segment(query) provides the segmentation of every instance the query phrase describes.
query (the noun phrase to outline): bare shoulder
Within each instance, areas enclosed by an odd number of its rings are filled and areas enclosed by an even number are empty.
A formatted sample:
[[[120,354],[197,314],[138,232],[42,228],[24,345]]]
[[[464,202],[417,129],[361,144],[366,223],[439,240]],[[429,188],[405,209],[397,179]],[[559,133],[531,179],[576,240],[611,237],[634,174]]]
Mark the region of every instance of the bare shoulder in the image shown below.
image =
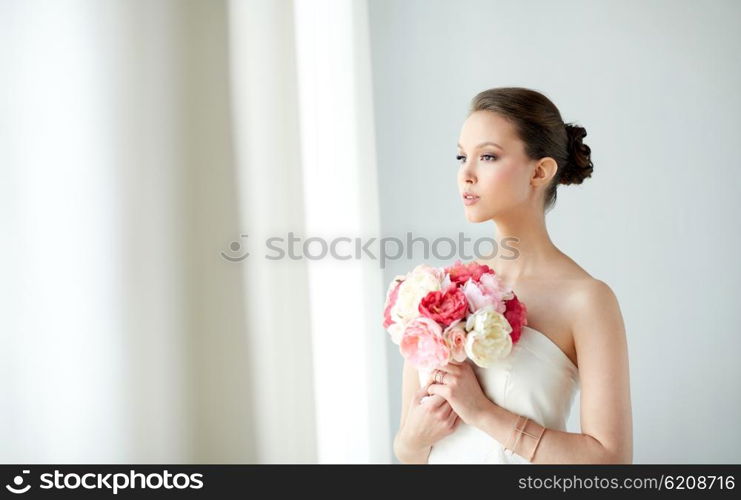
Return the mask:
[[[575,283],[572,291],[569,295],[568,304],[569,315],[572,320],[572,330],[576,346],[588,339],[596,340],[601,337],[611,337],[611,341],[622,342],[625,336],[625,329],[617,295],[607,283],[597,278],[580,279]]]
[[[606,282],[594,277],[570,258],[564,254],[561,269],[564,278],[563,282],[568,283],[565,296],[568,308],[574,313],[582,313],[608,308],[618,308],[617,296]]]
[[[571,307],[577,308],[583,310],[586,308],[595,308],[612,307],[618,305],[617,297],[610,286],[605,282],[599,279],[592,277],[575,280],[572,292],[570,296]]]
[[[619,335],[622,328],[622,318],[617,296],[610,286],[604,281],[593,276],[567,255],[562,253],[559,265],[555,266],[558,270],[561,285],[561,304],[567,316],[575,342],[578,343],[580,335],[594,335],[594,332],[610,332],[614,335]]]

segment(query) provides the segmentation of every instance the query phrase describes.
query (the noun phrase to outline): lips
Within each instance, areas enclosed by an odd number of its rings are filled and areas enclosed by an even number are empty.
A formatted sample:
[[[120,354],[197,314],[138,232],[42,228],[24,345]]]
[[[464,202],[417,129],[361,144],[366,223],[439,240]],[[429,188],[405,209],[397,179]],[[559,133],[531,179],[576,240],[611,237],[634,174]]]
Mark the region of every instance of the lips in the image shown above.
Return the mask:
[[[462,194],[463,202],[466,206],[469,206],[474,204],[479,200],[479,196],[469,192],[466,192]]]

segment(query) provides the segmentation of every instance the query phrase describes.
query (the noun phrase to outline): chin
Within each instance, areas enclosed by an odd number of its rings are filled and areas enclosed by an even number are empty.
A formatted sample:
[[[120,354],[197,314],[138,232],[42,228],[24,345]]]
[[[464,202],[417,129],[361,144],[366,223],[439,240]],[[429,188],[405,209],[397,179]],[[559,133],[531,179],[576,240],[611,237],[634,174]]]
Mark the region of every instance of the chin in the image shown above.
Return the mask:
[[[465,215],[468,221],[474,223],[478,223],[487,221],[491,219],[491,217],[486,215],[482,212],[474,210],[467,209]]]

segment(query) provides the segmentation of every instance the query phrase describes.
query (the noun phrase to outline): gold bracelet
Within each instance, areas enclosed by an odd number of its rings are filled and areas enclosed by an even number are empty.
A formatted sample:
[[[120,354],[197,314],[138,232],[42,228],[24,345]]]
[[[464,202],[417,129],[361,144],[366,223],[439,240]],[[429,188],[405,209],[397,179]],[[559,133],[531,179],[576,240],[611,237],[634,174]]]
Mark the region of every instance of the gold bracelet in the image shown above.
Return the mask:
[[[517,436],[514,441],[510,449],[510,457],[512,453],[515,453],[516,448],[522,435],[524,428],[526,427],[529,420],[529,417],[524,416],[520,416],[517,421],[515,425],[514,432],[516,432]],[[521,428],[520,426],[520,422],[524,422]]]
[[[520,438],[524,435],[535,439],[535,444],[527,460],[531,462],[534,456],[538,446],[546,429],[546,427],[526,417],[521,416],[516,423],[513,432],[518,432],[518,435],[511,447],[512,448],[505,447],[505,455],[510,456],[514,453]],[[536,435],[526,431],[527,427],[530,422],[533,422],[540,427],[540,434]],[[524,417],[524,424],[520,427],[519,425],[522,420]],[[524,454],[520,456],[524,456]]]
[[[504,447],[505,454],[510,457],[514,451],[514,445],[511,446],[508,444],[512,442],[515,434],[518,430],[519,425],[522,420],[528,418],[519,414],[516,421],[513,430],[507,443]]]
[[[538,446],[539,445],[543,435],[544,435],[546,428],[545,426],[541,426],[542,428],[531,453],[528,459],[529,463],[530,461],[531,463],[534,456]]]
[[[527,435],[529,437],[536,439],[539,437],[535,435],[524,431],[527,425],[527,422],[526,425],[522,427],[521,431],[520,429],[521,434]],[[529,419],[528,419],[529,422],[535,422]],[[535,421],[536,425],[541,425],[536,422]]]

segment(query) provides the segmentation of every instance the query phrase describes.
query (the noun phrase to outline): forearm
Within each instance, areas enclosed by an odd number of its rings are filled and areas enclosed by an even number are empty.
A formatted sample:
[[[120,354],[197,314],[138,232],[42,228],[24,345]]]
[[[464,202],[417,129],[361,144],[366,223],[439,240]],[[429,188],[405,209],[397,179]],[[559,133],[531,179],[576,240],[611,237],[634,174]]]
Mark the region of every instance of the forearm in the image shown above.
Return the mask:
[[[405,464],[427,464],[428,458],[431,448],[430,446],[419,448],[410,448],[403,440],[399,439],[399,435],[398,432],[394,440],[394,452],[399,461]]]
[[[587,434],[577,433],[572,433],[547,428],[543,431],[539,443],[536,438],[522,434],[514,448],[515,453],[527,459],[535,446],[535,452],[530,461],[536,464],[595,464],[632,463],[632,458],[630,452],[610,449],[594,437]],[[473,425],[490,435],[504,446],[512,446],[511,440],[517,437],[517,433],[513,433],[516,424],[520,415],[509,411],[492,402],[485,410],[481,412]],[[529,434],[540,435],[542,427],[531,419],[527,424],[526,430]]]

